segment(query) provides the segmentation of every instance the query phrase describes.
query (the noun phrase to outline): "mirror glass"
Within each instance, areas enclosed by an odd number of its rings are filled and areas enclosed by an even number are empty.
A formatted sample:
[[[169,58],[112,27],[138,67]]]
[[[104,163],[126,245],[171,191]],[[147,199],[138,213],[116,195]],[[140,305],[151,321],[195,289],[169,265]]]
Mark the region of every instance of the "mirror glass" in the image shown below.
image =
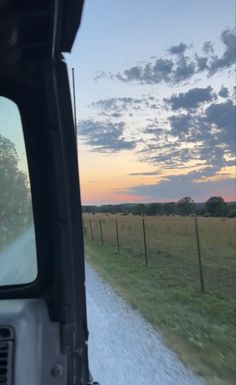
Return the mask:
[[[0,96],[0,286],[22,284],[30,283],[36,279],[37,275],[37,263],[34,228],[31,198],[31,193],[26,153],[22,126],[20,114],[17,105],[9,99]]]

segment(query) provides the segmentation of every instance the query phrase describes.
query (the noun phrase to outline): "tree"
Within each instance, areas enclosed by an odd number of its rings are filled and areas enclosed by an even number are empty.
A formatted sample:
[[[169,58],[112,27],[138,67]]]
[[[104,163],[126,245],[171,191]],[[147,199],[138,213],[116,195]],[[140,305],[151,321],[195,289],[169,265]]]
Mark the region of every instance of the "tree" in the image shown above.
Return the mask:
[[[215,216],[214,217],[227,215],[227,206],[224,200],[221,196],[212,196],[205,202],[205,206],[206,212],[208,212],[211,216]]]
[[[1,135],[0,136],[0,209],[0,229],[3,240],[10,237],[21,228],[24,229],[29,221],[31,214],[31,208],[30,195],[26,176],[23,171],[19,170],[18,165],[18,156],[14,144],[7,138]]]
[[[133,212],[134,215],[142,215],[142,216],[146,214],[146,206],[144,204],[140,203],[141,204],[138,204],[134,207]]]
[[[236,216],[236,208],[229,208],[228,215],[227,213],[228,218],[235,218]]]
[[[157,215],[161,215],[163,211],[163,205],[159,203],[150,203],[147,208],[147,215],[153,216]]]
[[[177,203],[177,210],[180,215],[187,215],[191,214],[194,210],[194,202],[192,198],[188,196],[180,199]]]
[[[172,215],[176,214],[176,203],[174,202],[170,202],[163,204],[163,213],[166,215]]]

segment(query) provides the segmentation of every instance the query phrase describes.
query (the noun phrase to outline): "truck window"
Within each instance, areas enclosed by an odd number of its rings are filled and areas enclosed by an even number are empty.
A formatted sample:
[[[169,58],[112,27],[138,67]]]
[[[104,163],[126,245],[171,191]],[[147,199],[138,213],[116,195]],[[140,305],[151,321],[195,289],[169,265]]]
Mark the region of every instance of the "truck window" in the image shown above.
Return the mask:
[[[9,99],[0,96],[0,286],[24,284],[29,283],[35,280],[37,276],[37,263],[31,197],[30,185],[28,169],[25,146],[20,114],[17,105]]]

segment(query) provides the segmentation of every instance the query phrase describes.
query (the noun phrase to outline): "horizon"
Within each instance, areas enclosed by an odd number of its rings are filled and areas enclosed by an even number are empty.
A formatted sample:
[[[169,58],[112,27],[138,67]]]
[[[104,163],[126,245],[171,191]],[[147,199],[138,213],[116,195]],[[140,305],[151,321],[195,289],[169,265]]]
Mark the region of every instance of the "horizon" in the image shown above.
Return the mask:
[[[126,202],[118,203],[110,204],[112,203],[96,204],[82,204],[82,208],[84,206],[99,206],[97,207],[105,206],[109,206],[109,205],[113,206],[126,205],[135,205],[142,204],[147,205],[155,203],[161,204],[172,203],[178,203],[178,201],[168,201],[162,202],[158,201],[154,201],[146,202],[140,201],[138,202]],[[226,204],[236,204],[236,200],[232,200],[234,201],[225,201]],[[204,204],[207,202],[205,201],[199,201],[197,202],[195,201],[192,203],[197,204]]]

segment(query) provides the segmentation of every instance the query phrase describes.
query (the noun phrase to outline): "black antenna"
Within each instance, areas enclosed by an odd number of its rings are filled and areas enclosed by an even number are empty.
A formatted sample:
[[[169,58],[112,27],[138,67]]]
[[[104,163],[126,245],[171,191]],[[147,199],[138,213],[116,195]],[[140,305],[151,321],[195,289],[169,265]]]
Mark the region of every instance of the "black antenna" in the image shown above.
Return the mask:
[[[74,68],[72,68],[72,81],[73,97],[73,106],[74,118],[75,134],[77,137],[77,125],[76,108],[76,102],[75,87],[75,83]]]

